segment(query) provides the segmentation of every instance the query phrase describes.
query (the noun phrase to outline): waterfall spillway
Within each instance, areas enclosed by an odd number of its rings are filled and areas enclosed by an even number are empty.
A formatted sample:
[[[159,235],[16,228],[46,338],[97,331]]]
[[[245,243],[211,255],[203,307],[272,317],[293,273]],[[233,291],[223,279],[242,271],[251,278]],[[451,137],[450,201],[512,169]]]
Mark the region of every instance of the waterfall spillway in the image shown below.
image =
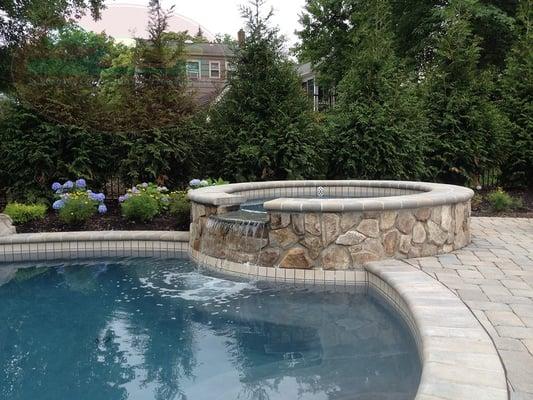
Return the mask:
[[[267,228],[268,220],[268,215],[266,214],[243,211],[242,210],[218,215],[211,215],[206,222],[204,240],[202,244],[202,251],[216,258],[235,260],[237,258],[239,262],[257,264],[261,253],[261,250],[268,245],[268,232]]]

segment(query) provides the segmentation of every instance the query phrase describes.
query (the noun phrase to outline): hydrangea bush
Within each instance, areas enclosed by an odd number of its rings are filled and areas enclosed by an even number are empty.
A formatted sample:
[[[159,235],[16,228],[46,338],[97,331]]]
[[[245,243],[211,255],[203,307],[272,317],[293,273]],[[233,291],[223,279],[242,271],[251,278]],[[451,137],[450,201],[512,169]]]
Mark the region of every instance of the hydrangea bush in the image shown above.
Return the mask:
[[[191,189],[198,189],[203,187],[214,186],[218,186],[228,184],[229,182],[221,178],[215,179],[209,178],[207,179],[192,179],[189,183],[190,190]]]
[[[132,221],[143,222],[149,222],[158,215],[169,214],[177,218],[177,222],[181,225],[185,225],[189,222],[190,210],[190,203],[187,197],[186,191],[172,191],[171,193],[167,187],[158,185],[153,183],[143,183],[135,186],[128,190],[124,195],[119,197],[122,213],[125,218]],[[206,180],[205,186],[208,185]]]
[[[85,180],[81,178],[74,181],[68,180],[62,184],[59,182],[54,182],[52,186],[56,199],[52,205],[53,209],[57,211],[61,220],[69,224],[77,224],[85,222],[92,216],[98,213],[102,215],[107,212],[107,208],[105,204],[105,195],[102,193],[96,193],[87,188],[87,184]]]
[[[157,185],[153,183],[144,183],[131,187],[124,195],[119,197],[119,202],[121,206],[122,213],[125,218],[132,221],[143,222],[147,222],[152,220],[156,216],[167,210],[169,205],[169,191],[167,187]]]

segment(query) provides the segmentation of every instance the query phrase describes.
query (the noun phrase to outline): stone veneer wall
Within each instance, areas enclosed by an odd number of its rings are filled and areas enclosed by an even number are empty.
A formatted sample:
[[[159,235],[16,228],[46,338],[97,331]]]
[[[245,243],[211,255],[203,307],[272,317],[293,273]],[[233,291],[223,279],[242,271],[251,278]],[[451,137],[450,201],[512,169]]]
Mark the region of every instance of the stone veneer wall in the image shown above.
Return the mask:
[[[266,267],[330,270],[360,268],[367,262],[390,258],[399,259],[426,256],[449,252],[466,246],[470,241],[470,201],[455,204],[411,209],[358,212],[327,213],[323,212],[269,212],[270,221],[265,231],[260,231],[253,237],[243,238],[230,231],[222,230],[213,231],[207,228],[207,221],[210,216],[227,213],[235,207],[217,207],[193,203],[191,231],[191,248],[213,257],[243,263],[249,262]]]

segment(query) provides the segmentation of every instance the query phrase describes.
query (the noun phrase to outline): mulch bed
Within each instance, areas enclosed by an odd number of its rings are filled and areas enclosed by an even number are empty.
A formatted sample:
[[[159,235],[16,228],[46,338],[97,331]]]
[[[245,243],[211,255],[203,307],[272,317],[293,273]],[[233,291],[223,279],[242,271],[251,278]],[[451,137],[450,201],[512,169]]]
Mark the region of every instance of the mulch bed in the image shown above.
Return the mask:
[[[102,216],[97,215],[91,218],[87,223],[76,226],[68,225],[60,221],[56,213],[51,210],[43,220],[35,221],[20,225],[16,227],[18,233],[56,232],[82,231],[106,231],[113,230],[122,231],[126,230],[137,231],[145,230],[148,231],[184,231],[189,230],[189,221],[179,221],[174,217],[166,215],[155,218],[153,221],[146,223],[136,223],[127,221],[121,215],[119,205],[108,205],[108,213]],[[472,202],[472,215],[482,217],[500,217],[533,218],[533,190],[515,190],[507,192],[513,197],[522,198],[523,205],[520,209],[504,212],[495,212],[486,198],[489,192],[485,191],[480,192]]]
[[[45,219],[31,222],[16,226],[17,233],[59,232],[84,231],[111,231],[109,230],[123,231],[127,230],[134,231],[139,231],[143,230],[150,231],[180,231],[189,230],[189,223],[185,221],[179,221],[174,217],[168,215],[157,217],[152,221],[147,223],[136,223],[125,220],[120,213],[120,207],[116,205],[108,205],[108,213],[102,216],[96,215],[84,224],[75,226],[69,225],[62,222],[58,217],[56,213],[52,211],[48,213]]]
[[[491,191],[482,191],[478,193],[481,196],[476,196],[472,202],[472,215],[480,217],[503,217],[526,218],[533,218],[533,189],[528,190],[507,190],[508,194],[515,198],[521,198],[523,204],[521,208],[510,211],[500,212],[495,212],[488,201],[487,196]]]

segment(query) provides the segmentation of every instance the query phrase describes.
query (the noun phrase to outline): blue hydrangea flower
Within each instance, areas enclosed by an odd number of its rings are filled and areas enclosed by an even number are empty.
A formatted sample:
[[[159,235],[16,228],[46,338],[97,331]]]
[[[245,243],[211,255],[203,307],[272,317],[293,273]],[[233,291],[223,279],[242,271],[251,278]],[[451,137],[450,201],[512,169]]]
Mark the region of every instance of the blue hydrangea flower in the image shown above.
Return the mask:
[[[68,189],[72,189],[74,186],[74,182],[73,182],[69,180],[67,181],[63,184],[63,188]]]
[[[106,205],[104,204],[100,204],[98,207],[98,211],[100,214],[104,214],[108,212]]]
[[[54,182],[51,187],[54,192],[56,192],[62,188],[62,185],[58,182]]]
[[[196,187],[201,185],[201,180],[199,179],[194,179],[190,181],[189,185],[192,187]]]
[[[65,203],[64,200],[61,199],[54,202],[52,206],[54,210],[58,210],[64,207]]]
[[[148,187],[148,183],[145,182],[140,185],[144,188],[147,188]]]
[[[140,193],[140,191],[137,187],[133,187],[131,191],[132,191],[132,193],[136,194]]]
[[[118,199],[119,203],[122,203],[126,201],[127,200],[126,195],[122,195],[124,196],[120,196]]]
[[[75,184],[77,188],[83,189],[86,188],[87,185],[85,179],[81,178],[77,180],[76,180]]]
[[[95,200],[99,202],[103,202],[105,199],[106,198],[104,194],[103,193],[99,193],[95,195]]]

